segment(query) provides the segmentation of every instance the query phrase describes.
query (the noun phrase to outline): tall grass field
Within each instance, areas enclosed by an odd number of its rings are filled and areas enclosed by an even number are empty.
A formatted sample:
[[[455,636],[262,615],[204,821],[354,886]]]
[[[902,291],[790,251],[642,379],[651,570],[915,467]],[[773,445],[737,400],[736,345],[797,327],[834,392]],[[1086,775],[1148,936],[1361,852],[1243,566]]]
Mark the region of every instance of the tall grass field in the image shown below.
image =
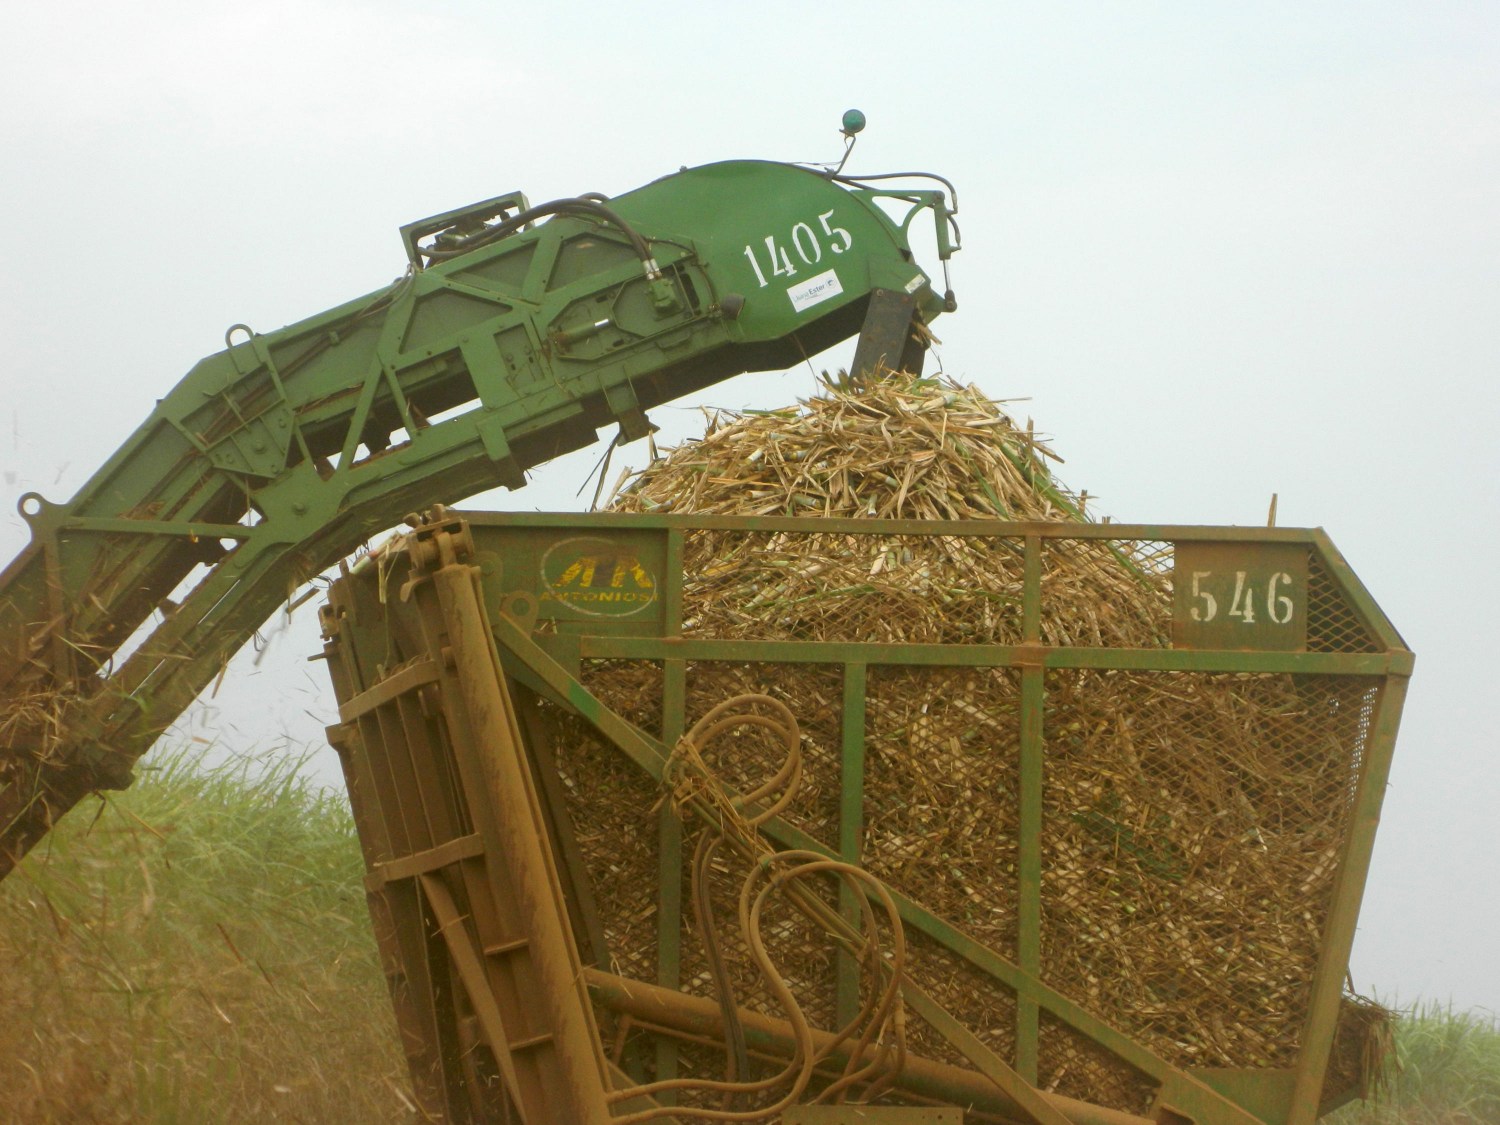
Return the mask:
[[[0,887],[0,1121],[33,1123],[412,1122],[405,1069],[364,903],[357,836],[344,798],[314,792],[293,763],[209,769],[200,758],[180,754],[148,757],[133,788],[78,807]]]
[[[0,1121],[24,1123],[146,1123],[176,1125],[253,1122],[349,1123],[418,1122],[364,903],[357,837],[344,799],[315,789],[295,763],[209,767],[200,756],[171,752],[148,759],[132,789],[79,808],[0,886]],[[1500,1125],[1500,1028],[1492,1018],[1428,1006],[1403,1014],[1397,1024],[1398,1071],[1381,1103],[1348,1106],[1328,1120],[1345,1125]]]
[[[1386,1091],[1375,1102],[1350,1105],[1325,1119],[1331,1125],[1500,1125],[1500,1024],[1493,1014],[1465,1013],[1437,1004],[1422,1004],[1399,1013],[1395,1025],[1396,1062]]]

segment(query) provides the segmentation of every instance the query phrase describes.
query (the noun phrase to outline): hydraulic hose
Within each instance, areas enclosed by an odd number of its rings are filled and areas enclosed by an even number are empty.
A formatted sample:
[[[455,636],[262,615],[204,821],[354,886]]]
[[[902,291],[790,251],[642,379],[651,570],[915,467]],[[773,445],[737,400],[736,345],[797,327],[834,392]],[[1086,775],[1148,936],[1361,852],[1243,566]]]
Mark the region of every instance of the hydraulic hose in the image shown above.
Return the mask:
[[[726,1081],[674,1078],[615,1092],[610,1103],[682,1090],[723,1095],[721,1107],[657,1107],[616,1119],[622,1125],[636,1125],[668,1114],[725,1122],[754,1122],[774,1116],[803,1096],[819,1067],[854,1038],[842,1072],[812,1102],[839,1102],[851,1088],[868,1081],[867,1096],[874,1096],[895,1081],[906,1061],[904,1009],[900,998],[907,948],[895,902],[881,883],[859,867],[809,851],[770,852],[757,830],[791,802],[800,786],[803,763],[798,725],[785,704],[764,695],[745,695],[723,702],[698,721],[677,746],[674,803],[694,809],[708,827],[695,852],[691,878],[695,910],[715,983],[729,1058]],[[772,892],[784,893],[796,908],[857,956],[874,980],[884,976],[884,986],[866,996],[853,1018],[830,1037],[817,1034],[770,956],[762,931],[762,913]],[[713,920],[708,879],[717,845],[727,840],[753,864],[738,894],[739,927],[749,953],[791,1028],[793,1051],[780,1072],[754,1082],[740,1078],[749,1069],[744,1030]],[[731,798],[701,758],[701,748],[729,730],[756,726],[777,736],[785,752],[777,771],[748,794]],[[801,879],[832,876],[854,886],[863,922],[860,939],[813,893],[794,886]],[[790,1083],[785,1093],[771,1105],[740,1111],[728,1108],[733,1097],[764,1093]],[[872,896],[880,902],[893,940],[890,960],[881,956]],[[868,1049],[878,1036],[881,1043],[870,1056]]]

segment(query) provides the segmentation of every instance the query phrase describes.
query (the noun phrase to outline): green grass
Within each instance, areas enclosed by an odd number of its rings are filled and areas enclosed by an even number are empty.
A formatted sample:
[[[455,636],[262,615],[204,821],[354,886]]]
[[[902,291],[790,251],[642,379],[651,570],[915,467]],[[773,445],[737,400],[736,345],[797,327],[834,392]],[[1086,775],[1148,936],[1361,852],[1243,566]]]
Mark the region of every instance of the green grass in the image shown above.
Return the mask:
[[[415,1120],[403,1099],[409,1087],[365,907],[357,839],[345,800],[313,792],[292,760],[267,767],[206,768],[200,758],[159,755],[131,790],[79,807],[0,887],[0,1103],[6,1120],[33,1122],[370,1122]]]
[[[1394,1025],[1397,1065],[1386,1093],[1372,1103],[1351,1105],[1326,1119],[1333,1125],[1493,1125],[1500,1122],[1500,1023],[1492,1016],[1459,1012],[1440,1005],[1427,1004],[1399,1013]]]

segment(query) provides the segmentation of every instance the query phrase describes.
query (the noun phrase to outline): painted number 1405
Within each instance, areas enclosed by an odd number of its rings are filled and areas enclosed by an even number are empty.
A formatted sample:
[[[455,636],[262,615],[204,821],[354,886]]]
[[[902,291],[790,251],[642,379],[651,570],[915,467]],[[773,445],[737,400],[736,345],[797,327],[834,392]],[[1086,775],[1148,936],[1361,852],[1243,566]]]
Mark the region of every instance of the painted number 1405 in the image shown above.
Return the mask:
[[[1293,578],[1288,572],[1277,572],[1264,579],[1264,595],[1260,605],[1270,623],[1280,625],[1292,623],[1296,607],[1292,594]],[[1234,571],[1233,590],[1225,616],[1238,619],[1242,624],[1255,624],[1257,619],[1257,594],[1261,592],[1261,578],[1249,578],[1246,571]],[[1208,589],[1216,577],[1213,571],[1195,571],[1191,574],[1191,595],[1190,618],[1196,622],[1207,623],[1215,620],[1220,610],[1220,599]]]
[[[827,248],[835,255],[841,254],[852,248],[852,237],[847,229],[831,225],[833,210],[817,215],[818,231],[810,223],[798,221],[790,230],[790,246],[804,265],[812,266],[823,260],[826,239]],[[773,234],[764,237],[764,252],[770,263],[770,277],[794,278],[798,274],[786,245]],[[753,270],[760,287],[767,287],[769,279],[760,262],[756,248],[747,243],[742,250]]]

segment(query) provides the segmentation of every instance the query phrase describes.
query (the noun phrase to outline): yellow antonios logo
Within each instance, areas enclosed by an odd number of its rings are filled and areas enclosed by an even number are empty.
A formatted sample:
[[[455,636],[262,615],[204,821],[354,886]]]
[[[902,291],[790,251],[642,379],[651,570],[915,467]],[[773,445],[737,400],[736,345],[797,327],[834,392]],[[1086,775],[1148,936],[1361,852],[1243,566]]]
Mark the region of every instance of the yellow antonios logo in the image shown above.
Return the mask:
[[[556,544],[545,553],[542,563],[542,602],[561,603],[581,613],[602,616],[627,616],[641,611],[655,601],[657,584],[633,551],[607,539],[590,537],[565,540]]]

